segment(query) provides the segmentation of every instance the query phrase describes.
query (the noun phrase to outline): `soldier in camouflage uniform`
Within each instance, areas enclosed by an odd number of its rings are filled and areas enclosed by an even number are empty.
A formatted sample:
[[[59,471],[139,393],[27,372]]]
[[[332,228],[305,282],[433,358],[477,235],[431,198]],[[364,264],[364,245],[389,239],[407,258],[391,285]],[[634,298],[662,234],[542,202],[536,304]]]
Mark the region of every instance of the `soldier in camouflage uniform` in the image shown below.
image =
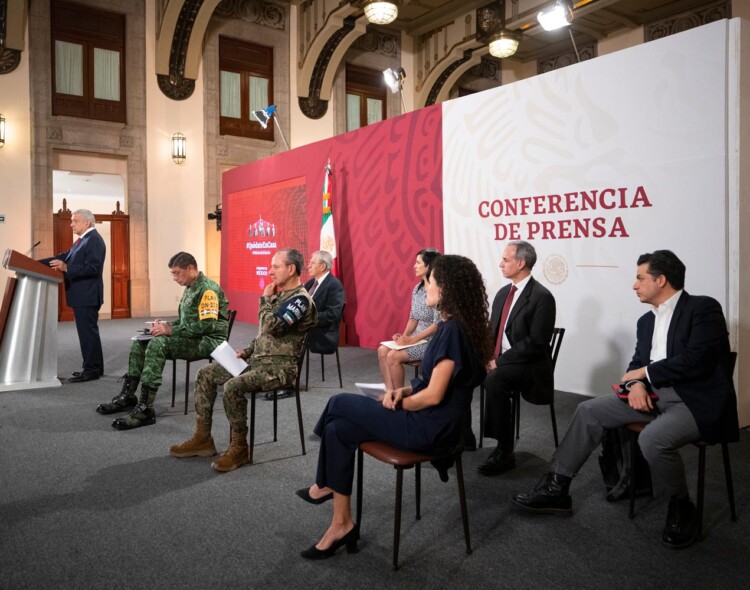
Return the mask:
[[[214,456],[217,452],[211,433],[213,408],[217,395],[217,385],[224,385],[223,400],[225,411],[231,427],[231,441],[229,447],[221,457],[211,464],[214,469],[221,472],[231,471],[249,462],[247,438],[247,400],[244,395],[249,392],[270,390],[294,383],[297,375],[297,359],[301,353],[306,332],[317,324],[317,313],[311,298],[300,282],[300,273],[303,266],[303,256],[295,249],[281,249],[273,256],[270,274],[272,281],[265,288],[259,304],[259,330],[257,336],[246,349],[237,351],[237,356],[249,360],[249,367],[235,378],[218,363],[206,365],[197,373],[195,389],[196,431],[192,438],[183,443],[170,447],[170,454],[176,457]]]
[[[168,264],[174,281],[185,288],[178,310],[178,319],[172,323],[155,320],[150,330],[151,340],[134,340],[129,353],[128,373],[123,376],[124,383],[121,392],[108,403],[100,404],[96,411],[106,415],[132,408],[127,416],[115,419],[111,425],[120,431],[155,424],[153,405],[157,391],[162,382],[162,372],[167,359],[197,360],[206,357],[227,338],[228,324],[227,300],[219,285],[198,271],[196,259],[190,254],[181,252],[171,258]],[[140,380],[142,384],[140,401],[135,394]]]

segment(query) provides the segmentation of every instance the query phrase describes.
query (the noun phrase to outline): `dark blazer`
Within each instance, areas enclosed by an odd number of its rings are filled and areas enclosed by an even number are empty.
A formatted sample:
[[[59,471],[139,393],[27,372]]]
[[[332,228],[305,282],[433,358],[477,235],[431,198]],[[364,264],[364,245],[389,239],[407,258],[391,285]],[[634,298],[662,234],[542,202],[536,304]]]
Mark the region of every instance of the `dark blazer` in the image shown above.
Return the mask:
[[[549,290],[535,280],[532,276],[513,307],[507,321],[505,330],[512,348],[495,360],[499,370],[505,365],[526,364],[528,368],[521,391],[524,398],[531,403],[548,404],[552,401],[554,392],[554,378],[549,345],[555,325],[556,313],[555,299]],[[496,341],[503,307],[512,284],[508,284],[498,292],[492,304],[491,321],[493,341]]]
[[[647,366],[652,387],[673,387],[694,416],[703,439],[709,442],[725,441],[730,442],[739,440],[736,396],[732,379],[729,374],[730,352],[726,322],[720,305],[715,299],[705,296],[692,296],[684,291],[678,301],[668,330],[667,347],[667,358],[651,363],[650,358],[655,317],[651,310],[640,318],[637,325],[637,342],[634,355],[627,370],[631,370]]]
[[[94,229],[83,237],[78,245],[73,245],[70,250],[49,258],[39,261],[46,264],[54,258],[65,262],[67,266],[64,279],[66,302],[71,307],[100,307],[103,303],[103,269],[106,252],[106,246],[100,234]]]
[[[339,341],[339,327],[345,302],[345,294],[343,286],[339,279],[329,273],[313,294],[313,301],[318,312],[318,322],[316,327],[312,328],[309,339],[310,351],[314,353],[331,354],[336,351]],[[314,279],[312,279],[304,285],[309,292],[312,287]]]

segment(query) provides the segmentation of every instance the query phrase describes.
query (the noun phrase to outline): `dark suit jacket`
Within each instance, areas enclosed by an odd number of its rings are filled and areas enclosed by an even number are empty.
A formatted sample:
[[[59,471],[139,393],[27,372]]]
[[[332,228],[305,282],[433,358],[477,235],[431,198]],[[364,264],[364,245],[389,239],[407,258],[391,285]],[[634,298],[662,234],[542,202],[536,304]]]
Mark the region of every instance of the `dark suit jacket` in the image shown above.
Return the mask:
[[[554,378],[549,345],[555,325],[556,313],[555,299],[549,290],[535,280],[532,276],[513,307],[507,321],[505,330],[512,348],[496,359],[496,366],[501,370],[503,366],[522,364],[528,367],[522,390],[523,397],[529,402],[539,404],[548,404],[553,400],[554,386]],[[492,305],[491,320],[493,341],[496,341],[503,306],[512,285],[508,284],[497,293]]]
[[[314,353],[331,354],[336,351],[339,341],[339,327],[345,302],[345,294],[343,286],[339,279],[329,273],[322,283],[318,287],[313,296],[313,301],[318,312],[318,323],[310,332],[309,342],[310,346],[310,351]],[[313,278],[304,285],[309,292],[313,284]]]
[[[650,364],[650,358],[655,317],[651,310],[638,320],[636,350],[627,370],[648,366],[648,375],[654,388],[673,387],[695,418],[703,439],[710,442],[739,440],[736,396],[732,379],[729,375],[730,351],[725,319],[720,305],[715,299],[704,296],[691,296],[684,291],[678,301],[668,330],[667,358]]]
[[[49,258],[39,261],[47,265],[54,258],[65,262],[67,266],[64,279],[66,302],[71,307],[100,307],[103,302],[103,269],[106,252],[106,246],[100,234],[94,229],[85,235],[77,246],[75,244],[70,250]]]

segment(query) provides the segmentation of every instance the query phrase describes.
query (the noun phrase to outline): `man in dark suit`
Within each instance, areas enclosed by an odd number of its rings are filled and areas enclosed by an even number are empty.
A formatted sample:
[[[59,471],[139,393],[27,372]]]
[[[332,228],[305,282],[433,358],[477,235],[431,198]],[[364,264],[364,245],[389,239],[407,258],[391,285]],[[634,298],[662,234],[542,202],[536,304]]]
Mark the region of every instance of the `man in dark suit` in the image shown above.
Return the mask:
[[[106,252],[105,242],[95,228],[95,218],[90,210],[80,209],[72,213],[71,228],[78,238],[69,251],[40,261],[64,273],[64,279],[66,302],[73,309],[83,361],[82,371],[74,373],[69,382],[83,382],[97,379],[104,373],[102,348],[98,328],[98,314],[103,301],[103,269]]]
[[[303,285],[311,296],[318,312],[318,323],[311,331],[309,339],[310,353],[331,354],[336,351],[339,341],[339,327],[345,302],[345,294],[343,286],[339,279],[330,273],[333,265],[333,258],[329,252],[322,250],[313,253],[308,266],[308,271],[313,278]]]
[[[549,345],[554,329],[556,314],[555,300],[551,293],[531,276],[531,271],[538,257],[532,245],[523,241],[509,242],[503,252],[500,267],[504,277],[512,282],[500,289],[493,302],[491,316],[493,335],[496,341],[495,358],[488,365],[488,374],[485,381],[486,399],[484,430],[487,437],[498,439],[497,447],[477,470],[484,475],[495,475],[515,468],[514,443],[514,412],[511,404],[513,392],[519,390],[527,401],[538,404],[550,404],[554,392],[553,371]]]
[[[738,440],[737,400],[729,371],[730,351],[726,323],[720,304],[710,297],[689,295],[684,289],[685,266],[672,251],[660,250],[640,256],[634,288],[640,301],[651,305],[652,309],[638,320],[635,352],[626,372],[622,377],[622,387],[629,392],[626,401],[610,394],[579,404],[570,427],[552,460],[552,472],[545,476],[531,493],[514,495],[513,502],[530,512],[572,514],[572,503],[568,490],[571,480],[600,442],[605,429],[617,428],[636,421],[647,424],[639,437],[639,444],[650,467],[655,496],[669,495],[670,501],[662,539],[665,545],[677,548],[690,546],[696,537],[696,510],[689,496],[679,448],[700,439],[713,442]],[[650,398],[649,391],[658,395],[658,402]]]

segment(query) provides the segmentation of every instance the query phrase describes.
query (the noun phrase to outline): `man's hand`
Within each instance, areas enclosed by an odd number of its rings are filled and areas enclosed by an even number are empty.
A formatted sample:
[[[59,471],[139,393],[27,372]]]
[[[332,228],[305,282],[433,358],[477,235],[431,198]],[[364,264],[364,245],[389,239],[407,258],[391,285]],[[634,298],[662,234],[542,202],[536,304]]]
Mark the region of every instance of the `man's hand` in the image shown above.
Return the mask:
[[[263,293],[263,297],[269,297],[279,292],[279,287],[276,283],[272,281],[265,286]]]
[[[647,379],[646,367],[642,367],[640,368],[629,371],[623,375],[620,381],[623,383],[626,383],[630,381]]]
[[[497,368],[496,361],[494,358],[487,362],[486,368],[487,372],[491,371]]]
[[[172,327],[169,323],[156,319],[153,324],[150,330],[150,334],[153,336],[170,336],[172,333]]]
[[[237,349],[236,352],[236,354],[237,358],[246,359],[248,356],[245,350],[241,349]]]
[[[66,272],[67,270],[67,264],[60,260],[54,259],[49,262],[49,266],[54,269],[62,272]]]
[[[628,400],[630,407],[638,411],[645,412],[649,412],[653,410],[653,404],[644,385],[639,382],[637,383],[633,383],[629,389]]]

